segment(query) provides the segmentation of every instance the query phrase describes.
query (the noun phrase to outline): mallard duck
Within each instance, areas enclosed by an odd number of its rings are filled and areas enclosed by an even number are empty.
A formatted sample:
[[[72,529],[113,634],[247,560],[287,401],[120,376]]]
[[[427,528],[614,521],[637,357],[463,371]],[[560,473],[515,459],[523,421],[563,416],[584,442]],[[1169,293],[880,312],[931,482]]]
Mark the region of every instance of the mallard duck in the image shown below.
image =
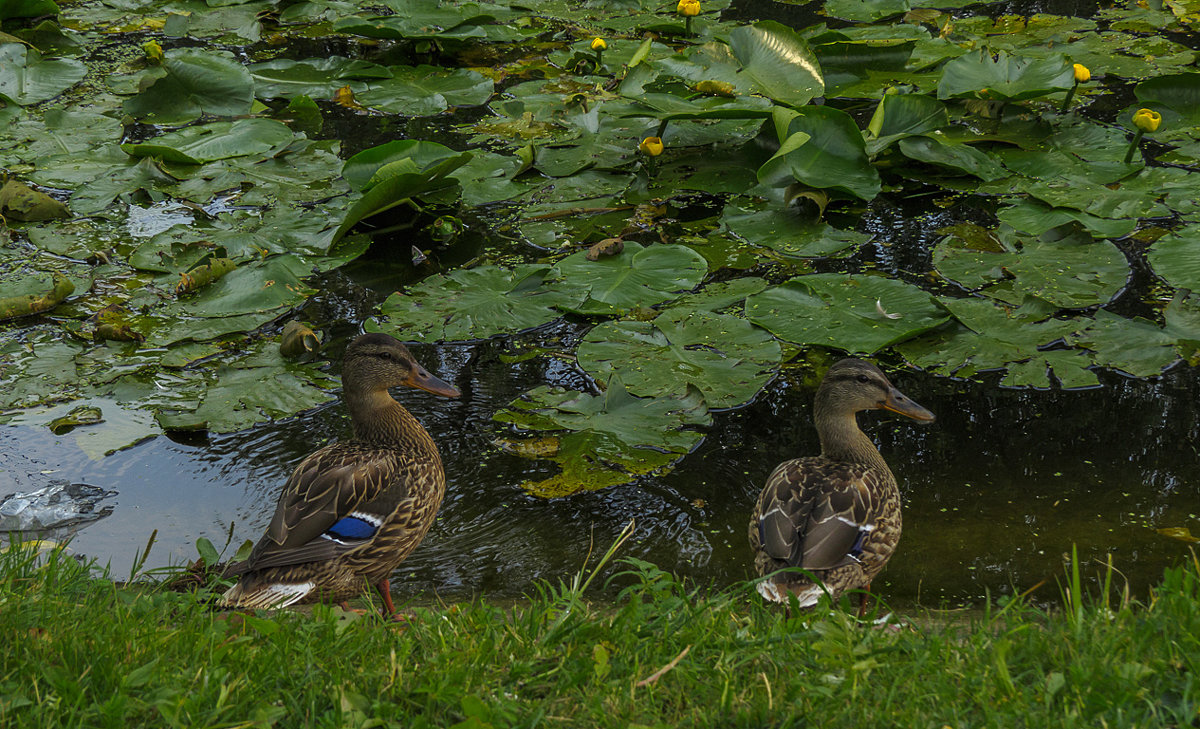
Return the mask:
[[[244,608],[274,608],[321,600],[344,601],[361,593],[370,584],[380,592],[386,615],[394,614],[388,577],[419,544],[434,521],[445,492],[445,479],[438,448],[419,422],[388,393],[390,387],[405,385],[447,397],[458,397],[458,390],[422,369],[402,343],[385,334],[366,334],[355,339],[345,351],[342,376],[344,401],[349,409],[354,436],[351,440],[331,444],[307,456],[293,472],[282,491],[270,525],[245,562],[233,565],[226,573],[241,578],[221,599],[220,606]]]
[[[843,359],[830,367],[815,395],[814,418],[821,445],[821,455],[782,462],[770,475],[754,509],[748,531],[758,574],[768,578],[758,582],[758,591],[769,601],[788,602],[788,594],[794,595],[801,607],[812,607],[826,590],[835,600],[846,590],[866,589],[894,552],[901,533],[900,497],[895,477],[870,439],[857,427],[856,412],[871,409],[886,409],[926,423],[934,420],[933,414],[901,393],[875,365],[856,359]],[[787,568],[801,568],[819,580],[819,584],[798,571],[778,572]]]

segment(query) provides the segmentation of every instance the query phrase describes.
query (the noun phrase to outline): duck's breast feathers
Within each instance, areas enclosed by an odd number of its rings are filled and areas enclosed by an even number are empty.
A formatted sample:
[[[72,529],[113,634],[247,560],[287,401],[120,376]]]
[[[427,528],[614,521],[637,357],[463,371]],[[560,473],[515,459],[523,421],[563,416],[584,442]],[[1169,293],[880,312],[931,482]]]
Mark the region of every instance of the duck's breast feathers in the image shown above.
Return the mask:
[[[812,570],[832,569],[858,561],[864,540],[875,528],[885,506],[882,493],[887,483],[887,476],[870,467],[833,461],[821,457],[792,460],[781,464],[770,476],[760,498],[756,512],[761,549],[770,557],[796,567]]]
[[[331,559],[371,538],[410,489],[411,459],[398,450],[374,447],[359,443],[349,442],[328,447],[310,455],[297,466],[284,488],[267,532],[256,546],[248,562],[250,570]]]

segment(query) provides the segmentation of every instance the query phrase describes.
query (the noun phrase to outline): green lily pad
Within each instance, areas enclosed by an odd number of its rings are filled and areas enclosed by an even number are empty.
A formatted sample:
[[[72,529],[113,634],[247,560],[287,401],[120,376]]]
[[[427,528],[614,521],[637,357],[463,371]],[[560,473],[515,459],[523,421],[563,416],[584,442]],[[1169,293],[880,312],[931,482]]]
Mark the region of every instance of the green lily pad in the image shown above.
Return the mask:
[[[1068,90],[1075,84],[1072,64],[1060,53],[1041,58],[1026,58],[1002,51],[994,56],[982,49],[978,52],[959,57],[948,62],[944,68],[937,95],[939,99],[971,97],[996,101],[1011,102],[1040,97],[1055,92]]]
[[[586,295],[584,290],[559,290],[542,285],[550,269],[546,265],[523,264],[510,269],[491,265],[459,270],[431,277],[402,293],[393,293],[381,306],[380,313],[390,319],[386,325],[372,320],[367,322],[367,330],[389,332],[404,340],[439,341],[464,341],[484,339],[492,336],[518,332],[545,324],[561,316],[560,308],[578,305]]]
[[[563,292],[586,292],[589,296],[581,304],[567,307],[571,311],[588,315],[617,313],[638,307],[648,307],[669,299],[677,292],[696,288],[707,272],[707,262],[700,254],[685,246],[659,244],[644,247],[638,243],[627,242],[622,253],[590,262],[586,257],[586,251],[577,252],[557,263],[548,278],[553,289]]]
[[[1078,327],[1077,322],[1047,319],[1045,312],[1024,309],[1008,310],[981,299],[943,299],[939,301],[960,322],[899,344],[895,350],[913,365],[934,372],[966,378],[983,371],[1008,369],[1001,384],[1017,387],[1050,388],[1052,372],[1064,387],[1072,388],[1096,386],[1099,380],[1088,368],[1093,363],[1085,353],[1077,350],[1043,351],[1043,347],[1068,336]]]
[[[124,109],[128,114],[160,123],[180,123],[193,120],[204,114],[219,116],[236,116],[249,113],[253,99],[253,84],[250,74],[244,66],[227,56],[188,50],[168,53],[157,78],[145,90],[125,102]]]
[[[862,134],[852,117],[845,112],[828,106],[808,106],[798,110],[777,110],[776,126],[782,145],[778,153],[759,168],[759,180],[774,186],[784,186],[794,179],[810,187],[839,190],[869,201],[879,193],[881,184],[878,172],[869,162]],[[799,144],[788,142],[799,136]]]
[[[1121,238],[1133,232],[1137,226],[1137,219],[1108,219],[1070,208],[1058,208],[1049,206],[1034,200],[1026,200],[1003,208],[996,213],[999,219],[1017,230],[1037,236],[1064,225],[1075,223],[1094,236],[1100,238]]]
[[[447,69],[423,65],[418,67],[396,66],[388,67],[392,74],[390,78],[368,82],[365,89],[355,95],[356,100],[369,107],[391,113],[409,116],[427,116],[440,113],[453,106],[474,106],[486,103],[493,93],[493,83],[491,79],[475,71],[467,69]]]
[[[1079,308],[1103,304],[1111,300],[1126,284],[1130,271],[1124,255],[1112,244],[1106,241],[1075,242],[1070,240],[1056,241],[1030,240],[1018,246],[1006,241],[1004,252],[984,251],[969,247],[960,240],[950,240],[941,242],[934,250],[933,263],[940,274],[970,290],[981,289],[985,295],[1015,304],[1021,303],[1026,296],[1036,297],[1060,308]]]
[[[781,356],[780,345],[765,332],[734,316],[680,308],[669,310],[650,322],[632,321],[607,322],[592,329],[580,344],[577,353],[579,365],[597,380],[603,381],[616,374],[620,375],[631,392],[645,396],[683,395],[689,386],[699,388],[710,408],[732,408],[748,403],[773,376]]]
[[[612,377],[603,395],[597,396],[542,386],[528,393],[492,417],[496,421],[510,423],[527,430],[546,431],[567,431],[546,457],[560,464],[562,472],[546,480],[522,484],[531,494],[545,498],[563,496],[583,490],[593,490],[631,481],[635,476],[664,470],[700,443],[704,434],[695,429],[710,426],[711,420],[700,392],[691,387],[682,398],[661,397],[637,398],[629,394],[619,377]]]
[[[1147,253],[1147,259],[1154,271],[1173,286],[1194,291],[1200,291],[1200,225],[1190,224],[1156,241]]]
[[[799,344],[810,344],[868,354],[918,335],[949,321],[949,316],[931,295],[914,286],[900,281],[872,276],[850,276],[839,274],[816,274],[796,277],[785,283],[748,298],[745,309],[748,319],[782,339]]]
[[[77,60],[45,58],[37,51],[17,43],[0,43],[0,96],[9,99],[16,104],[24,106],[54,98],[83,79],[87,72],[86,66]]]
[[[824,91],[824,85],[817,60],[802,37],[794,30],[774,21],[761,21],[755,24],[737,27],[729,33],[729,47],[742,66],[741,75],[752,80],[754,91],[782,103],[799,108]]]
[[[828,16],[852,22],[868,23],[903,14],[910,10],[911,6],[908,0],[828,0],[825,4],[825,12]]]
[[[1159,375],[1166,368],[1178,360],[1179,356],[1176,350],[1177,339],[1154,323],[1141,318],[1127,319],[1100,309],[1086,328],[1069,338],[1070,342],[1091,350],[1097,363],[1135,377],[1150,377]]]
[[[899,149],[908,158],[922,162],[963,172],[987,181],[999,179],[1008,176],[1007,172],[1001,165],[988,155],[966,144],[953,143],[938,135],[922,135],[904,138],[899,141]]]
[[[825,257],[848,254],[869,239],[868,235],[851,231],[837,229],[822,221],[806,219],[795,206],[783,207],[778,201],[735,198],[726,205],[721,217],[721,222],[729,232],[750,243],[768,248],[788,257],[805,258]]]
[[[266,119],[244,119],[231,122],[218,122],[188,127],[182,130],[162,135],[146,142],[122,144],[121,148],[132,157],[156,157],[168,162],[187,164],[196,164],[244,156],[265,157],[283,149],[295,139],[295,135],[287,125],[277,121]]]

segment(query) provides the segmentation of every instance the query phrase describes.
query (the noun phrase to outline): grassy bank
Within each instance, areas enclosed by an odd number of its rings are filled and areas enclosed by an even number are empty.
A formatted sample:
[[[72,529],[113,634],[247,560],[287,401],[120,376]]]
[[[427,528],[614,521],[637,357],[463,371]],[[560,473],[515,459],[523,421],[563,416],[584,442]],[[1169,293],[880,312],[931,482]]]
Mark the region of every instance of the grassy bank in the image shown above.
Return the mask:
[[[0,554],[0,727],[252,726],[405,727],[569,726],[1024,727],[1181,727],[1197,725],[1200,702],[1200,573],[1196,562],[1170,572],[1144,603],[1083,600],[1067,579],[1068,609],[1050,613],[1013,601],[966,622],[914,618],[913,625],[898,630],[866,627],[841,610],[790,618],[761,605],[747,585],[725,590],[692,589],[647,563],[619,563],[623,588],[615,601],[589,605],[582,580],[540,590],[518,605],[499,607],[484,600],[441,608],[415,608],[416,619],[401,627],[318,607],[310,614],[221,615],[204,606],[205,595],[130,588],[95,578],[72,558],[15,548]]]

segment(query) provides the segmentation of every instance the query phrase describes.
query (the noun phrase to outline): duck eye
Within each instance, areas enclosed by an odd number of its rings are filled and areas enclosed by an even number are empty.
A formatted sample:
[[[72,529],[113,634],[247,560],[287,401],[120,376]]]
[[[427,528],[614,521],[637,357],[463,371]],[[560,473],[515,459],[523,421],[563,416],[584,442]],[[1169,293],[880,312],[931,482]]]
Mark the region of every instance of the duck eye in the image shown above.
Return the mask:
[[[856,377],[858,382],[862,383],[866,384],[865,383],[869,382],[869,377],[865,375],[861,374]]]

